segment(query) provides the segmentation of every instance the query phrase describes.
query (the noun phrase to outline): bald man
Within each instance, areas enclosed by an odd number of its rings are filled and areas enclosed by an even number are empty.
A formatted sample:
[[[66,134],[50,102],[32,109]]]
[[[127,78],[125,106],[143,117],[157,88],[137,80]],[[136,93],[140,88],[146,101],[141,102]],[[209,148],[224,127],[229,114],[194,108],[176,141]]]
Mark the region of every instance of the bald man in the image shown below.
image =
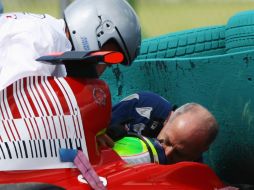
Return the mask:
[[[195,103],[189,103],[184,105],[179,108],[169,116],[169,118],[165,121],[164,126],[160,132],[157,138],[163,147],[168,160],[168,164],[176,163],[182,161],[196,161],[200,159],[202,155],[202,153],[206,151],[215,138],[217,134],[218,130],[218,125],[214,117],[207,109],[200,105]]]
[[[140,135],[152,138],[157,138],[164,150],[169,164],[170,164],[182,161],[200,161],[203,152],[207,150],[215,138],[218,132],[218,125],[213,115],[204,107],[196,103],[188,103],[173,111],[174,106],[161,96],[151,92],[138,92],[140,93],[133,94],[124,99],[113,107],[111,124],[107,131],[107,135],[115,141],[119,140],[130,132]]]

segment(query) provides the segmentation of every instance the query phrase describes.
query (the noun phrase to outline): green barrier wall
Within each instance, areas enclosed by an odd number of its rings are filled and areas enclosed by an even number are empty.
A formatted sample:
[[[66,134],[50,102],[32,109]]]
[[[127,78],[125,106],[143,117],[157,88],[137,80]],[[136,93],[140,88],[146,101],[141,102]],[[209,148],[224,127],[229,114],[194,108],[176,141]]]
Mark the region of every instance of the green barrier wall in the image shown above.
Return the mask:
[[[201,104],[208,108],[216,117],[220,125],[220,131],[218,137],[209,150],[205,155],[205,162],[210,165],[221,178],[230,183],[245,183],[254,184],[254,170],[254,50],[250,50],[254,48],[254,11],[249,11],[238,14],[230,19],[227,25],[197,29],[166,35],[144,40],[142,44],[140,55],[131,67],[115,66],[108,69],[102,77],[109,84],[111,91],[113,103],[117,102],[124,97],[132,93],[143,90],[148,90],[158,93],[177,105],[181,105],[187,102],[196,102]]]
[[[197,102],[207,107],[216,117],[221,127],[220,132],[218,137],[206,155],[206,161],[217,173],[223,179],[233,183],[253,183],[254,164],[254,128],[254,101],[253,97],[254,93],[254,79],[253,75],[254,69],[254,61],[252,57],[254,54],[254,50],[247,53],[234,54],[218,57],[219,56],[203,59],[170,59],[163,61],[145,61],[135,62],[131,68],[117,67],[109,69],[103,78],[107,81],[110,86],[114,104],[122,98],[132,93],[142,90],[150,90],[162,95],[169,100],[179,105],[188,102]]]

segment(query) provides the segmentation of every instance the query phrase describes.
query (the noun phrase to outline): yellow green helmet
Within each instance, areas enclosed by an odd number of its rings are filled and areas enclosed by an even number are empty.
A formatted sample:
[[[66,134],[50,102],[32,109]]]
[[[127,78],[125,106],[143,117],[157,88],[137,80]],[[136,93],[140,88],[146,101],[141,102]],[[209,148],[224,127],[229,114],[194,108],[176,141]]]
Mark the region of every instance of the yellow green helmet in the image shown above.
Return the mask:
[[[130,164],[149,163],[156,163],[165,164],[167,163],[165,154],[163,149],[160,145],[156,139],[147,138],[142,136],[127,136],[115,142],[113,149],[124,161]]]

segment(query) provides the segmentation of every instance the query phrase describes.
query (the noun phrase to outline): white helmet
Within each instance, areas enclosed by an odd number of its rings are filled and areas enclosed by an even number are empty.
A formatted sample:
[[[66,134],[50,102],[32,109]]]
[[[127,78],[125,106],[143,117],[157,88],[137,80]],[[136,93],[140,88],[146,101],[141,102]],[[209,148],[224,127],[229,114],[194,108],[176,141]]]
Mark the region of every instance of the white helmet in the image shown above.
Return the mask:
[[[64,12],[65,21],[70,32],[72,42],[75,50],[78,51],[90,51],[99,50],[104,44],[110,40],[114,40],[119,46],[122,50],[125,56],[124,65],[130,65],[137,55],[141,41],[141,31],[139,22],[137,16],[131,6],[124,0],[76,0],[68,6]]]

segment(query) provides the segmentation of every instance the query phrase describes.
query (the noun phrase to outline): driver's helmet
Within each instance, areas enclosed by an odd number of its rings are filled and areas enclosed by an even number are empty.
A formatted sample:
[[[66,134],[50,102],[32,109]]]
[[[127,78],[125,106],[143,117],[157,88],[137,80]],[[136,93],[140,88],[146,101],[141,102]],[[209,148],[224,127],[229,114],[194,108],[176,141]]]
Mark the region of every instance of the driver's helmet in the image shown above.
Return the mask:
[[[130,164],[152,163],[167,164],[168,162],[163,148],[160,144],[157,139],[153,138],[148,138],[143,136],[135,135],[130,135],[132,136],[127,136],[115,142],[113,149],[124,161]]]
[[[122,64],[126,65],[130,65],[137,55],[141,41],[141,31],[139,22],[137,16],[132,7],[128,4],[126,0],[76,0],[67,7],[64,12],[64,17],[68,28],[70,32],[71,39],[75,50],[78,51],[88,51],[99,50],[106,42],[110,40],[114,40],[118,45],[121,49],[125,56],[125,60]]]

